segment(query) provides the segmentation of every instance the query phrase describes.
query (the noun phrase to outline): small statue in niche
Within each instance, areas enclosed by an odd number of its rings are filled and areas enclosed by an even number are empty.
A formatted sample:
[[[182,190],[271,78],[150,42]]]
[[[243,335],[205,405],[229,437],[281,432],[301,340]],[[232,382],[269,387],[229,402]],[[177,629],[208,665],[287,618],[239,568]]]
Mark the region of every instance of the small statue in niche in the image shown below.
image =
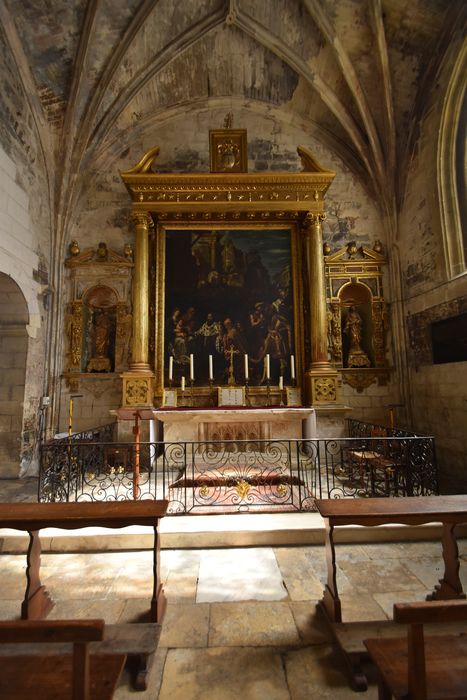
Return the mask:
[[[344,326],[344,332],[347,336],[349,341],[349,347],[347,359],[347,363],[348,367],[369,367],[371,364],[370,360],[362,347],[363,329],[363,322],[362,318],[354,306],[350,306]]]
[[[87,365],[87,371],[107,372],[111,372],[111,361],[109,355],[109,348],[111,337],[112,324],[108,312],[104,309],[97,309],[93,312],[92,321],[92,356]]]
[[[95,357],[99,358],[99,359],[107,357],[110,337],[110,319],[105,311],[96,311],[94,314],[94,345]]]

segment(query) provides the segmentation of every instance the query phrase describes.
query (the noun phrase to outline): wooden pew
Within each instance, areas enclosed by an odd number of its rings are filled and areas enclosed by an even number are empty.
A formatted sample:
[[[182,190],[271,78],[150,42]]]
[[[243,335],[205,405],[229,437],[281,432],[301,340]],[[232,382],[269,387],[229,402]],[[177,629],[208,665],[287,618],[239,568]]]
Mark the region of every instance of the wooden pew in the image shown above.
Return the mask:
[[[96,654],[89,650],[90,643],[104,640],[104,620],[91,619],[87,620],[30,621],[0,622],[0,700],[71,700],[107,700],[112,698],[125,661],[125,654],[108,653]]]
[[[137,664],[134,685],[139,690],[145,689],[148,675],[160,634],[160,626],[165,610],[165,598],[160,577],[160,545],[158,527],[160,520],[167,512],[168,500],[144,500],[140,501],[50,503],[0,503],[0,528],[4,527],[27,531],[30,539],[27,556],[24,599],[21,608],[21,619],[32,621],[45,618],[54,604],[40,578],[40,566],[41,548],[40,533],[42,529],[52,527],[70,530],[92,527],[123,528],[130,525],[151,526],[154,532],[153,559],[152,570],[148,571],[153,580],[153,590],[148,620],[150,624],[107,625],[104,643],[115,645],[118,652],[137,658]]]
[[[337,568],[334,530],[342,526],[355,525],[370,527],[387,524],[421,525],[433,522],[442,522],[442,551],[445,569],[443,576],[427,599],[432,600],[465,599],[465,595],[459,575],[460,562],[455,530],[458,525],[467,522],[467,496],[462,495],[417,497],[349,499],[316,499],[316,505],[325,522],[325,536],[327,567],[327,579],[320,608],[345,662],[348,667],[352,685],[355,690],[367,690],[367,680],[362,663],[369,656],[362,640],[379,635],[394,636],[394,624],[388,620],[377,620],[369,622],[343,622],[341,604],[337,582]]]
[[[467,601],[454,600],[448,602],[440,601],[400,604],[394,604],[394,622],[408,625],[407,636],[402,638],[366,639],[364,643],[379,673],[379,700],[389,700],[393,697],[411,700],[442,700],[467,698],[467,624],[465,634],[449,635],[424,636],[424,625],[450,622],[467,621]]]

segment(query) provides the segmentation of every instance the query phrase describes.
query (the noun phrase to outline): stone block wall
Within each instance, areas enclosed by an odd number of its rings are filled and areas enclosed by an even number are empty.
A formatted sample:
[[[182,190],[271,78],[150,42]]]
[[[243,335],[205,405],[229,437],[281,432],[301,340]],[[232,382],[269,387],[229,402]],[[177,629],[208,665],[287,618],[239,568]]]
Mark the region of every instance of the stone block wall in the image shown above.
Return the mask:
[[[46,312],[43,293],[47,286],[47,278],[44,274],[37,251],[36,233],[29,211],[29,196],[17,182],[17,167],[0,146],[0,366],[2,398],[11,402],[9,413],[3,413],[3,419],[0,429],[0,443],[5,460],[0,471],[0,478],[13,477],[21,473],[35,473],[37,469],[37,446],[39,437],[40,399],[44,392],[44,380],[46,345],[44,330],[46,323]]]

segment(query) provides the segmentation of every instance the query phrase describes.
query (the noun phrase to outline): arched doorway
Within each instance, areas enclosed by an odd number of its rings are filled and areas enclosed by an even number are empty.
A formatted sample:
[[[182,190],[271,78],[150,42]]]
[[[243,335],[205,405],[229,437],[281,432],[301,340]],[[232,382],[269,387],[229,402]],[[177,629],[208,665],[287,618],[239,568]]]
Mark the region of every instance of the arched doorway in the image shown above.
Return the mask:
[[[1,378],[0,387],[0,479],[18,477],[20,465],[20,457],[23,416],[23,407],[28,344],[28,337],[26,328],[29,318],[27,303],[20,288],[8,275],[0,273],[0,374]]]

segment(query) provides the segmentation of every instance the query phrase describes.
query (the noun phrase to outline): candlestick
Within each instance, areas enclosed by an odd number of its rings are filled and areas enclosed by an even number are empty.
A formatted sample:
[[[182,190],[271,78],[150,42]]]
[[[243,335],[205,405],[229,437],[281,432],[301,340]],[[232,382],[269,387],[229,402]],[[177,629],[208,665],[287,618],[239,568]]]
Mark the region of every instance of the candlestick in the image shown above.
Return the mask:
[[[248,381],[249,377],[248,357],[248,354],[245,354],[244,357],[244,368],[245,380]]]
[[[291,355],[290,359],[290,363],[291,379],[294,380],[295,378],[295,360],[294,355]]]
[[[270,378],[270,355],[268,354],[266,354],[265,359],[266,378],[268,381]]]
[[[210,354],[208,358],[209,370],[209,380],[212,381],[213,379],[213,358],[211,354]]]
[[[170,356],[169,358],[169,362],[168,377],[169,381],[172,381],[173,379],[173,356]]]
[[[194,359],[193,354],[190,354],[190,380],[193,381],[194,379]]]
[[[279,379],[279,390],[282,391],[283,389],[283,376],[280,376]]]
[[[185,390],[185,378],[183,375],[181,378],[181,391],[184,392]]]

